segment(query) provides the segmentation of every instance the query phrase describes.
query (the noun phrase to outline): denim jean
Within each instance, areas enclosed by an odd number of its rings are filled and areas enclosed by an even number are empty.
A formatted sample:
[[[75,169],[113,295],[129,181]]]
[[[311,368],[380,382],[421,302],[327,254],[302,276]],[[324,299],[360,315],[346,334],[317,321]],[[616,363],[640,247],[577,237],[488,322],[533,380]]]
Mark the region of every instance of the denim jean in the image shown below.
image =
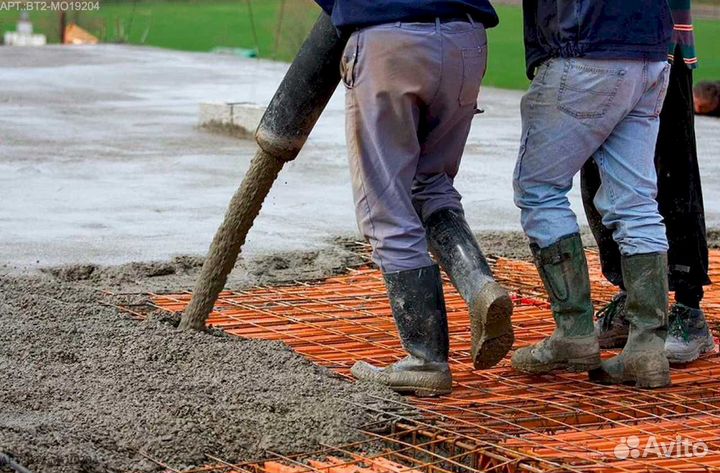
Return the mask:
[[[670,290],[675,291],[676,300],[687,305],[694,305],[702,299],[703,291],[702,286],[711,284],[709,276],[708,248],[701,178],[698,162],[694,122],[693,90],[693,71],[681,60],[675,60],[671,69],[669,86],[660,117],[660,129],[656,145],[655,162],[658,179],[658,196],[659,210],[664,219],[669,246],[668,254]],[[591,160],[586,163],[581,172],[582,197],[588,222],[597,242],[603,274],[614,285],[623,287],[620,252],[612,237],[612,232],[602,225],[601,217],[594,207],[593,201],[601,183],[597,165]],[[682,54],[678,45],[675,57],[681,58]]]
[[[353,193],[359,229],[372,246],[374,262],[385,272],[417,269],[431,264],[423,222],[431,213],[444,208],[463,209],[454,182],[475,111],[480,85],[485,71],[487,54],[486,35],[483,24],[465,21],[426,23],[393,23],[369,27],[352,33],[343,56],[341,70],[346,90],[346,135]]]
[[[563,237],[579,231],[576,215],[571,209],[567,194],[572,186],[573,178],[591,157],[598,165],[602,183],[594,199],[595,206],[602,216],[602,223],[610,229],[623,255],[666,252],[668,248],[664,225],[656,200],[657,188],[654,153],[659,124],[659,116],[667,89],[670,67],[669,63],[634,60],[601,60],[552,58],[540,66],[530,88],[521,101],[522,127],[521,145],[514,175],[515,204],[521,209],[521,223],[530,240],[545,249]]]

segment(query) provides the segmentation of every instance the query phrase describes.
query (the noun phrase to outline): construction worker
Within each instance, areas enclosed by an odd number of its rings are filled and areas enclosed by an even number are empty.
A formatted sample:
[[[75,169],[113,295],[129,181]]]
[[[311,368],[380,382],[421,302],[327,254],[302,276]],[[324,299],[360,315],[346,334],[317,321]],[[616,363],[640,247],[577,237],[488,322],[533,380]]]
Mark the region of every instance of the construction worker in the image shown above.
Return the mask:
[[[346,136],[358,226],[373,248],[373,260],[382,270],[395,321],[407,357],[383,369],[360,361],[351,370],[357,378],[382,383],[397,391],[425,395],[450,393],[452,380],[448,364],[449,344],[447,319],[440,270],[428,253],[430,249],[469,306],[472,332],[472,359],[477,368],[491,367],[504,357],[514,343],[511,321],[512,304],[507,292],[495,282],[487,263],[465,219],[459,193],[453,186],[476,107],[480,84],[486,68],[487,51],[486,28],[495,26],[499,20],[488,0],[440,0],[421,2],[414,0],[316,0],[331,17],[340,34],[350,36],[340,67],[346,90]]]
[[[561,0],[523,0],[527,73],[533,82],[521,102],[522,139],[514,176],[515,203],[521,210],[521,223],[529,238],[535,262],[550,299],[556,327],[551,336],[534,345],[518,349],[512,357],[513,368],[526,373],[546,373],[556,369],[590,372],[590,379],[605,383],[633,383],[640,387],[661,387],[670,383],[669,365],[664,352],[667,318],[667,239],[655,197],[657,187],[653,156],[661,109],[667,87],[670,67],[667,61],[667,46],[671,40],[672,21],[667,2],[652,0],[578,0],[570,4]],[[606,227],[611,229],[620,249],[623,277],[627,291],[626,317],[630,324],[629,336],[621,354],[601,363],[598,339],[594,329],[589,276],[577,220],[566,197],[574,177],[592,156],[598,164],[602,184],[594,201]]]
[[[710,284],[708,273],[708,252],[702,192],[695,139],[692,70],[697,66],[689,0],[668,0],[675,25],[669,52],[672,65],[667,95],[660,116],[660,125],[655,152],[655,165],[657,173],[659,210],[664,219],[669,245],[669,288],[675,292],[675,302],[669,313],[668,335],[665,344],[666,355],[671,363],[687,363],[714,349],[714,340],[700,306],[704,294],[703,285]],[[622,347],[627,341],[630,325],[626,315],[626,295],[620,261],[620,252],[611,231],[602,224],[601,217],[593,203],[601,184],[597,163],[591,159],[583,168],[581,175],[583,201],[590,226],[598,244],[603,275],[621,290],[607,306],[598,311],[596,326],[601,348]]]

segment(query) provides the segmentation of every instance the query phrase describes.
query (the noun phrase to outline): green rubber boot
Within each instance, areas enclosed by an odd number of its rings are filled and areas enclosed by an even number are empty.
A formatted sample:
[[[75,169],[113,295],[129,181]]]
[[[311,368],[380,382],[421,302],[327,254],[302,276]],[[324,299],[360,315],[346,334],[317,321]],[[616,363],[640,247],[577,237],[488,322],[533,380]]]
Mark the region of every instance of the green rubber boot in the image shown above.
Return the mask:
[[[350,371],[358,379],[380,383],[399,393],[414,394],[418,396],[434,396],[451,393],[452,379],[448,363],[449,347],[449,339],[447,317],[440,272],[437,264],[417,269],[384,274],[384,276],[394,318],[403,347],[408,352],[408,356],[384,368],[377,367],[363,361],[357,361]]]
[[[590,380],[606,384],[621,384],[630,383],[641,388],[659,388],[671,384],[669,365],[665,352],[665,341],[667,332],[668,298],[667,254],[662,253],[652,253],[622,257],[623,280],[627,290],[625,313],[630,326],[627,342],[619,355],[603,362],[600,368],[590,373]]]
[[[512,366],[519,371],[531,374],[543,374],[559,369],[575,372],[589,371],[600,366],[600,351],[597,337],[593,323],[593,309],[590,297],[590,285],[588,269],[580,235],[574,234],[565,237],[543,250],[536,245],[531,245],[536,265],[550,300],[556,327],[552,335],[536,344],[518,349],[512,357]]]

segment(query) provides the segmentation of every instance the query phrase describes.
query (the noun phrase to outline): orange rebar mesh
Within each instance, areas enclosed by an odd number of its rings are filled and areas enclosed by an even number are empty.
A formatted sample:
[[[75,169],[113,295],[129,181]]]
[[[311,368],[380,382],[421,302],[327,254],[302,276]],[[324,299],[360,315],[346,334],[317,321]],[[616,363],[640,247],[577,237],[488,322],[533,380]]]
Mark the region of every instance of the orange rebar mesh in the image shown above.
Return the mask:
[[[491,370],[474,371],[469,358],[470,336],[466,304],[446,280],[445,290],[451,341],[451,363],[454,379],[453,394],[439,398],[408,398],[407,402],[423,413],[422,421],[395,416],[401,433],[412,432],[413,446],[422,440],[432,445],[440,438],[444,445],[462,445],[463,465],[479,471],[580,471],[605,472],[656,471],[720,471],[720,357],[713,355],[672,371],[673,386],[658,390],[639,390],[625,386],[611,387],[589,383],[585,374],[560,373],[543,376],[525,376],[512,370],[508,357]],[[320,282],[222,292],[208,324],[242,337],[284,341],[302,355],[349,378],[349,368],[359,358],[382,366],[404,356],[394,325],[381,276],[377,270],[365,267]],[[513,319],[517,347],[538,341],[553,331],[552,317],[536,269],[528,262],[500,259],[494,262],[495,277],[512,291],[515,304]],[[588,252],[594,300],[608,302],[616,289],[601,277],[596,252]],[[703,307],[712,326],[720,324],[720,286],[714,285],[707,289]],[[153,296],[154,306],[169,311],[182,311],[190,300],[190,293]],[[414,462],[413,467],[424,471],[452,469],[452,463]],[[711,251],[711,280],[720,281],[720,251]],[[682,441],[695,442],[696,453],[689,455]],[[262,473],[299,473],[266,470]]]

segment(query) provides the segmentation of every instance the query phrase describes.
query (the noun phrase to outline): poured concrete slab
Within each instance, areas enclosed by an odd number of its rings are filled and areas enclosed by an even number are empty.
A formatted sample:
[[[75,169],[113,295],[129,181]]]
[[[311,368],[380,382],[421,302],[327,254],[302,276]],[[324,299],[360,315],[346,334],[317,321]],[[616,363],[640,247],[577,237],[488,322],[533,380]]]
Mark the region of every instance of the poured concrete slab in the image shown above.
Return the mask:
[[[204,131],[197,126],[200,103],[208,102],[268,104],[286,69],[284,64],[219,55],[190,53],[138,47],[105,45],[84,47],[0,48],[1,79],[0,108],[0,263],[26,267],[85,262],[111,264],[141,260],[164,259],[177,254],[204,254],[252,155],[254,143]],[[321,247],[328,238],[356,233],[344,144],[343,90],[338,90],[298,159],[286,166],[251,232],[244,253],[253,254]],[[519,215],[512,201],[511,177],[520,133],[519,106],[520,92],[484,88],[480,105],[486,112],[475,119],[458,181],[473,230],[517,230]],[[720,120],[699,118],[697,127],[710,227],[720,225],[720,160],[716,159],[720,143]],[[577,189],[571,195],[575,209],[582,215]]]

